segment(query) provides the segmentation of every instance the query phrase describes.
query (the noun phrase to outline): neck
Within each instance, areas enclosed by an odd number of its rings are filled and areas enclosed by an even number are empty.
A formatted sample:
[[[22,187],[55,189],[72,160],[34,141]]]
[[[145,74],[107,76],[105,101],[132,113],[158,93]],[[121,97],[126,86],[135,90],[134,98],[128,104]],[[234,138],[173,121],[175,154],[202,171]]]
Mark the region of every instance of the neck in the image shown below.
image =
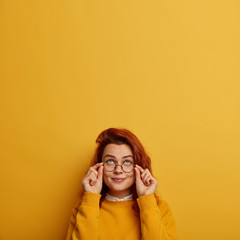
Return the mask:
[[[132,192],[129,188],[129,191],[120,192],[116,191],[113,191],[109,189],[108,193],[114,197],[120,198],[120,199],[125,197],[131,194]]]

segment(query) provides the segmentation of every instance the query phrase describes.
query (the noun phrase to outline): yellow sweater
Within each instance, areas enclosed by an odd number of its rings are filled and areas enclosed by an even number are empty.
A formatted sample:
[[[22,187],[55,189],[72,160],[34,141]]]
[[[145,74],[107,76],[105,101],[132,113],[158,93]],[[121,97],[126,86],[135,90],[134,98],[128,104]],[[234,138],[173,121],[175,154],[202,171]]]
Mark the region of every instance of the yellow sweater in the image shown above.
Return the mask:
[[[161,199],[158,206],[154,194],[145,195],[137,199],[137,201],[140,211],[140,218],[132,207],[134,200],[120,201],[111,201],[104,199],[99,208],[99,203],[101,195],[100,194],[85,192],[82,199],[81,204],[77,211],[76,218],[73,214],[68,232],[67,240],[129,240],[175,240],[177,239],[175,222],[168,204]]]

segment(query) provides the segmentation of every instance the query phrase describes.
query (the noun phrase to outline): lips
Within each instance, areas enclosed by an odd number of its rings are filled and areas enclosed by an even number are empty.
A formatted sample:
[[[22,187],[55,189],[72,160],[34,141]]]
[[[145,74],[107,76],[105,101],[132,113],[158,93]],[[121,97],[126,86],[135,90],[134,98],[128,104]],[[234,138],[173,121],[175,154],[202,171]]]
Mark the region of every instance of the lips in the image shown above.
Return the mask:
[[[113,181],[119,183],[123,182],[125,179],[126,178],[112,178]]]

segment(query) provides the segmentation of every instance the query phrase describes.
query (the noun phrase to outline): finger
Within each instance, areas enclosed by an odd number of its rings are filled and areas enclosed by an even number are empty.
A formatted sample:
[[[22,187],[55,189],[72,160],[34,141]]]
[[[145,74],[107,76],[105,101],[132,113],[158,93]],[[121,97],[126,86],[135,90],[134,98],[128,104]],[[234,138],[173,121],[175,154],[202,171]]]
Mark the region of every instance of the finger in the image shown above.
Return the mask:
[[[98,175],[98,171],[99,167],[103,165],[102,161],[101,163],[97,163],[97,164],[91,167],[90,166],[89,172],[95,172],[96,174],[97,175]]]
[[[136,164],[137,169],[139,169],[141,173],[144,172],[144,169],[140,166]]]
[[[88,184],[87,185],[89,184],[92,185],[94,183],[94,179],[98,178],[97,177],[97,171],[93,169],[90,168],[88,172],[84,177],[82,180],[82,184],[84,185]]]
[[[96,180],[97,178],[97,176],[93,171],[90,175],[90,179],[92,180]]]
[[[95,184],[97,180],[96,175],[95,177],[94,173],[91,173],[90,176],[89,181],[90,179],[89,183],[90,181],[90,185],[95,185]]]
[[[148,176],[145,181],[148,186],[152,185],[151,184],[151,176]]]
[[[146,173],[143,175],[142,173],[141,178],[143,181],[146,181],[147,178],[151,177],[151,175],[147,173]]]
[[[151,184],[155,184],[158,185],[158,181],[153,177],[151,177],[150,182]]]
[[[92,181],[92,177],[89,175],[87,176],[82,180],[82,184],[85,185],[91,185]]]
[[[96,181],[92,180],[90,180],[89,184],[90,186],[94,186],[96,183]]]
[[[91,167],[90,168],[87,174],[89,177],[90,175],[90,174],[94,172],[97,176],[98,173],[97,170],[96,170]]]
[[[145,175],[142,179],[145,185],[148,185],[149,182],[147,182],[151,179],[151,175],[149,174],[147,175]]]
[[[153,186],[157,187],[158,183],[156,179],[152,177],[149,179],[150,184],[149,187],[150,185]]]
[[[96,178],[98,175],[98,171],[94,170],[95,169],[90,169],[89,174],[89,176],[93,174],[94,174]]]
[[[151,176],[151,174],[149,170],[147,169],[145,169],[143,173],[142,172],[141,177],[142,179],[148,176]]]
[[[92,169],[96,170],[101,166],[103,165],[103,162],[99,163],[98,163],[91,167]]]
[[[97,174],[95,172],[91,172],[90,175],[91,180],[92,179],[96,179],[97,178]]]
[[[136,179],[136,183],[137,182],[141,181],[140,174],[140,170],[137,168],[135,168]]]

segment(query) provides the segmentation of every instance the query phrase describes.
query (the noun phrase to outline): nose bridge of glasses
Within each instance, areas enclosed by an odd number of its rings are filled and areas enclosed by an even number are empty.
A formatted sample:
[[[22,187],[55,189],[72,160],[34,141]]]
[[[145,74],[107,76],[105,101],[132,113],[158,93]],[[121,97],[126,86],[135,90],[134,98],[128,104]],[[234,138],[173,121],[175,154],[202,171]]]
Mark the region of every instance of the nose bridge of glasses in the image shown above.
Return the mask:
[[[115,163],[114,171],[115,169],[116,171],[118,166],[121,168],[119,169],[123,171],[123,164],[119,164]]]

